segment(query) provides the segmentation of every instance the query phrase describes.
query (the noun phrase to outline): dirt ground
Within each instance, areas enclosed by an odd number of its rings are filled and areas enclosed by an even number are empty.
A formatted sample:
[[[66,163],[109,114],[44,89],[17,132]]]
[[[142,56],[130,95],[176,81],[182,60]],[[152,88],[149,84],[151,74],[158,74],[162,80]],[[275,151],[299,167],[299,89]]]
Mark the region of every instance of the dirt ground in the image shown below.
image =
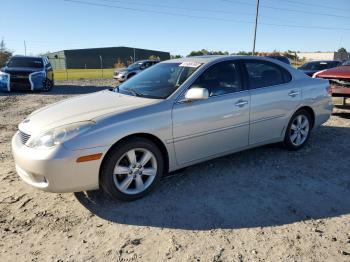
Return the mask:
[[[164,179],[156,191],[143,199],[129,203],[112,201],[100,191],[62,194],[45,193],[27,186],[16,174],[10,148],[10,139],[17,129],[18,123],[34,110],[43,106],[71,96],[95,91],[115,85],[111,80],[96,81],[82,81],[60,82],[51,93],[28,93],[0,94],[0,261],[215,261],[350,261],[350,110],[336,109],[328,122],[314,131],[306,147],[297,152],[289,152],[277,145],[267,146],[231,155],[193,166]]]

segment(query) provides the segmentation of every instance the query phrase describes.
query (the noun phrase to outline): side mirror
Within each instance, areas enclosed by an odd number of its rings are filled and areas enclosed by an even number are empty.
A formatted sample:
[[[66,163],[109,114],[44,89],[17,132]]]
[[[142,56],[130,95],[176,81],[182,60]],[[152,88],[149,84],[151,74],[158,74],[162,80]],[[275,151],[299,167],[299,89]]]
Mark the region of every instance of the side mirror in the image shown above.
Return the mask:
[[[194,87],[192,88],[191,88],[186,92],[184,101],[189,102],[199,100],[204,100],[209,98],[209,94],[208,89],[199,87]]]

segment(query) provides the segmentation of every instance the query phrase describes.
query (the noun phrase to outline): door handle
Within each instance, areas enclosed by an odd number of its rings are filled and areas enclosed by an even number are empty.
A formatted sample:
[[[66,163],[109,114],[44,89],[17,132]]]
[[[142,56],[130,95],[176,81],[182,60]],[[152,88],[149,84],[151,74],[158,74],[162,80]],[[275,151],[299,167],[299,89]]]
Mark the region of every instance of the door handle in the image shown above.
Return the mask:
[[[240,100],[234,104],[236,105],[234,106],[238,107],[242,107],[247,104],[248,104],[248,101],[244,100]]]
[[[288,95],[292,97],[294,97],[300,94],[299,93],[299,92],[292,90]]]

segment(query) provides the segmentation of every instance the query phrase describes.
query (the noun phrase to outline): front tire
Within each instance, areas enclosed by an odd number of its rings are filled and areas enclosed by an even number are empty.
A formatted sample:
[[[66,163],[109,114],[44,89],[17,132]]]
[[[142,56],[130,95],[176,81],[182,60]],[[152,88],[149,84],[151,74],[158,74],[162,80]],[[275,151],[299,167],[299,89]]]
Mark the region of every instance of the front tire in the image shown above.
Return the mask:
[[[45,79],[43,85],[43,90],[44,92],[48,92],[51,91],[54,85],[54,84],[53,80],[47,79]]]
[[[154,189],[159,182],[164,170],[164,162],[162,154],[158,147],[152,141],[142,138],[133,138],[125,141],[112,148],[103,161],[100,174],[100,182],[101,186],[113,199],[117,199],[125,201],[135,200],[146,195]]]
[[[308,111],[301,109],[303,110],[299,110],[295,113],[293,115],[290,120],[286,130],[284,142],[284,146],[289,150],[298,150],[302,148],[306,143],[309,138],[312,125],[311,126],[311,121],[312,119],[310,114]]]

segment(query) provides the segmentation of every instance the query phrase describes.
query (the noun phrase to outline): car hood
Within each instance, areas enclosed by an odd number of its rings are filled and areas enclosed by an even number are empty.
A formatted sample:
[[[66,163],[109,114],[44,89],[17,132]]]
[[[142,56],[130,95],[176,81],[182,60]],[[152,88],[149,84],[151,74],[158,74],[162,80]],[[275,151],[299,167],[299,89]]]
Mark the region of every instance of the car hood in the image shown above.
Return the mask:
[[[14,67],[8,68],[10,67],[5,67],[3,71],[7,73],[27,73],[29,74],[37,71],[41,71],[45,69],[42,68],[36,68],[20,67]]]
[[[130,110],[134,109],[159,102],[159,100],[130,96],[117,93],[107,90],[75,97],[58,102],[35,111],[31,114],[19,125],[19,129],[24,132],[29,134],[40,133],[55,127],[82,121],[93,120],[104,115],[124,112]]]
[[[350,66],[341,66],[333,68],[320,72],[317,76],[317,77],[326,78],[350,78]]]

